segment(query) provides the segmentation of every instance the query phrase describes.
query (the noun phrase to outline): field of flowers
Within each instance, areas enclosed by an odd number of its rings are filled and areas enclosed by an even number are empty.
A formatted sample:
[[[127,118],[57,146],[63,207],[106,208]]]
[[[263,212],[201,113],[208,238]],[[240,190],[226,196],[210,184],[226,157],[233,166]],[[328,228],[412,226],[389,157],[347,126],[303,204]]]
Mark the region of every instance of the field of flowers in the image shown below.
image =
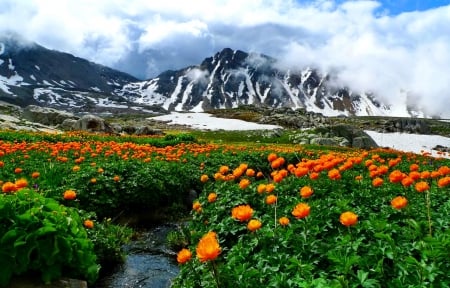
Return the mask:
[[[184,246],[176,257],[182,270],[174,282],[173,287],[314,287],[449,287],[450,243],[449,221],[450,160],[383,149],[370,151],[285,145],[235,145],[199,143],[189,134],[171,135],[157,138],[141,137],[114,137],[109,135],[73,134],[56,135],[1,131],[0,136],[0,255],[0,287],[8,284],[12,277],[29,274],[38,275],[47,283],[64,276],[84,279],[93,284],[106,264],[120,263],[124,256],[120,247],[131,237],[131,230],[115,221],[120,215],[161,210],[175,218],[191,212],[188,230],[182,233]],[[191,203],[186,200],[191,190],[200,191],[198,199]]]
[[[254,167],[245,162],[232,167],[225,162],[214,171],[201,176],[200,181],[204,183],[202,195],[193,204],[190,235],[185,235],[191,244],[179,251],[177,259],[183,269],[172,287],[450,287],[450,281],[450,170],[449,161],[386,150],[362,151],[348,151],[339,153],[302,151],[291,153],[262,153],[261,157],[267,158],[266,167]]]

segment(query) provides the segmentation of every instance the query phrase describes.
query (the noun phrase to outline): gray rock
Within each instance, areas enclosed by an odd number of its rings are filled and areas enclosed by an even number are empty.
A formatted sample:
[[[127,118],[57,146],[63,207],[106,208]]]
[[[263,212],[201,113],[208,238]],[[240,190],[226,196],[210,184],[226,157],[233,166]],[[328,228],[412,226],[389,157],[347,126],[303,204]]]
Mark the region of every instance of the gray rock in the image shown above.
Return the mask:
[[[137,135],[164,135],[164,133],[162,130],[153,128],[148,126],[142,126],[136,128],[134,134]]]
[[[74,125],[74,130],[81,130],[93,132],[103,132],[112,133],[113,131],[110,125],[107,124],[104,119],[101,118],[97,116],[88,114],[83,116],[78,120],[76,122]]]
[[[339,146],[339,143],[335,140],[333,138],[329,138],[319,137],[317,138],[315,138],[311,139],[310,144],[322,145],[329,146]]]
[[[29,105],[23,109],[22,116],[25,119],[31,122],[40,123],[46,125],[55,126],[62,123],[67,119],[77,119],[72,113],[61,111],[51,108],[41,107],[34,105]]]
[[[374,148],[378,147],[378,146],[374,140],[369,136],[361,136],[353,138],[352,143],[352,147],[366,149]]]

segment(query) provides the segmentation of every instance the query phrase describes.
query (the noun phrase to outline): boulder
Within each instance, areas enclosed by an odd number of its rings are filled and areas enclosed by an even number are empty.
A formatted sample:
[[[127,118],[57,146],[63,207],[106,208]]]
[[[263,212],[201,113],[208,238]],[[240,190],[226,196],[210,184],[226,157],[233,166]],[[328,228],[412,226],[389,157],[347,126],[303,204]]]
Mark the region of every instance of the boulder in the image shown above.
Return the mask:
[[[34,105],[29,105],[23,109],[22,116],[25,119],[31,122],[40,123],[44,125],[55,126],[62,123],[67,119],[77,119],[72,113],[61,111],[51,108],[42,107]]]
[[[329,146],[339,146],[339,142],[338,142],[332,138],[328,138],[319,137],[311,139],[310,144],[322,145]]]
[[[148,126],[142,126],[136,128],[134,134],[137,135],[164,135],[164,133],[162,130],[153,128]]]
[[[74,123],[74,130],[80,130],[92,132],[101,132],[112,133],[113,131],[110,125],[105,122],[105,120],[97,116],[88,114],[83,116]]]

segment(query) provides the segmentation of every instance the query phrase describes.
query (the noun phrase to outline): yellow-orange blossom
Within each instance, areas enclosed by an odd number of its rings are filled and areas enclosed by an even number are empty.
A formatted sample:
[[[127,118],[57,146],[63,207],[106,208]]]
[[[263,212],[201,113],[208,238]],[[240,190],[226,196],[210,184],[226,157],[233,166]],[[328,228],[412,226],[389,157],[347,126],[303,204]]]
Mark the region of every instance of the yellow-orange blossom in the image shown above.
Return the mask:
[[[214,232],[210,231],[201,238],[197,246],[196,250],[197,256],[201,262],[211,261],[216,259],[219,255],[221,252],[221,248],[218,242],[217,238],[217,234]]]

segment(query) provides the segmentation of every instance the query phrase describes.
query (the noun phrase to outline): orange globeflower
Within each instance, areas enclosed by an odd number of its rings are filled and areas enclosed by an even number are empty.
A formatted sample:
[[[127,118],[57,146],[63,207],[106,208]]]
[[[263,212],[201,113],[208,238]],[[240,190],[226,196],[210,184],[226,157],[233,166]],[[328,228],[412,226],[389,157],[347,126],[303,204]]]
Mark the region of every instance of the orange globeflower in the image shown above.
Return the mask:
[[[257,188],[257,192],[260,194],[264,193],[266,190],[266,185],[264,184],[259,184]]]
[[[91,178],[90,181],[90,183],[95,184],[97,181],[97,179],[95,178]]]
[[[266,187],[266,193],[272,193],[275,189],[275,185],[271,183],[269,184],[267,184]]]
[[[40,175],[40,173],[38,172],[33,172],[31,176],[31,177],[35,179],[39,177]]]
[[[300,189],[300,194],[302,198],[306,198],[310,197],[313,193],[313,192],[312,188],[308,186],[305,186]]]
[[[80,170],[80,166],[76,165],[72,168],[73,173],[74,172],[76,172]]]
[[[390,182],[395,183],[400,182],[406,175],[402,172],[399,170],[395,170],[390,173],[389,178]]]
[[[408,187],[412,185],[414,181],[413,179],[408,176],[404,178],[401,181],[401,182],[404,187]]]
[[[265,204],[271,205],[277,202],[277,196],[276,196],[272,194],[267,196],[265,202],[267,203]]]
[[[310,173],[309,177],[311,180],[315,180],[319,178],[320,174],[316,172],[311,172],[313,173]]]
[[[449,185],[450,183],[450,176],[445,176],[447,177],[440,178],[438,181],[438,187],[441,188],[442,188]]]
[[[337,180],[341,179],[341,175],[338,169],[333,169],[328,172],[328,177],[332,180]]]
[[[277,154],[273,153],[270,153],[267,158],[269,162],[272,162],[278,158]]]
[[[419,169],[419,165],[414,163],[415,164],[411,164],[410,167],[410,171],[418,171]]]
[[[21,168],[15,168],[14,172],[15,174],[19,174],[24,170]]]
[[[296,217],[297,219],[301,219],[307,217],[310,213],[310,207],[308,204],[304,203],[298,203],[294,208],[292,212],[292,215]]]
[[[247,169],[246,174],[248,177],[254,177],[256,173],[255,170],[251,169]]]
[[[116,174],[113,178],[113,179],[115,182],[119,182],[120,181],[120,177],[117,175]]]
[[[423,192],[430,189],[429,184],[427,182],[423,181],[419,182],[418,181],[415,185],[415,188],[417,192]]]
[[[199,201],[195,201],[192,206],[193,208],[193,210],[197,211],[201,209],[202,207]]]
[[[225,174],[227,174],[229,170],[229,167],[224,165],[223,165],[219,168],[219,172],[224,175]]]
[[[75,191],[71,190],[66,190],[63,195],[63,198],[66,200],[73,200],[75,199],[77,195]]]
[[[378,187],[382,185],[384,181],[382,178],[376,177],[378,178],[373,179],[372,184],[374,187]]]
[[[16,185],[16,184],[13,183],[8,181],[9,182],[5,182],[2,186],[2,190],[4,193],[13,192],[17,191],[18,189]]]
[[[200,180],[202,183],[206,183],[209,179],[208,175],[204,174],[202,176],[201,174]]]
[[[358,221],[358,217],[355,213],[349,211],[342,213],[340,216],[340,220],[341,224],[348,227],[349,226],[356,225]]]
[[[85,227],[89,229],[92,229],[94,227],[94,223],[93,221],[88,219],[89,220],[85,220],[83,224],[84,226]]]
[[[400,209],[405,207],[406,206],[408,202],[406,198],[402,196],[398,196],[391,200],[391,206],[396,209]]]
[[[283,226],[287,226],[290,222],[289,218],[282,216],[284,217],[279,218],[279,220],[278,220],[280,225]]]
[[[249,205],[241,205],[234,207],[232,210],[232,218],[233,218],[242,222],[249,220],[252,216],[254,211]]]
[[[19,189],[20,189],[24,188],[28,186],[28,181],[24,178],[22,178],[15,181],[16,188],[17,187]]]
[[[213,192],[211,192],[210,194],[209,192],[208,198],[208,202],[211,203],[215,202],[217,198],[217,194]]]
[[[242,190],[243,189],[247,188],[250,184],[251,183],[249,179],[244,179],[246,178],[240,180],[242,181],[239,182],[239,186]]]
[[[180,264],[184,264],[189,261],[191,260],[192,255],[191,251],[185,248],[182,248],[177,254],[177,262]]]
[[[248,230],[252,231],[253,232],[261,228],[262,224],[259,220],[253,219],[249,221],[247,225]]]
[[[217,234],[214,232],[209,232],[203,236],[200,240],[198,244],[196,249],[197,257],[199,258],[200,262],[212,261],[216,259],[219,255],[221,253],[221,249],[217,239]]]

